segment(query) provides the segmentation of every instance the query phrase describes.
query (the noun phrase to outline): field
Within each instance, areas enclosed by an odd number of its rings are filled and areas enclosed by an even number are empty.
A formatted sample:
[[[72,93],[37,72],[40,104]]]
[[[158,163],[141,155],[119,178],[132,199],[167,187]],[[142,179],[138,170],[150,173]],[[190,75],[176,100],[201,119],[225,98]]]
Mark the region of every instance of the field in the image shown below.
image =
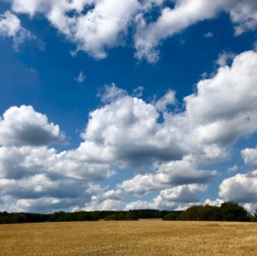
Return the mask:
[[[226,255],[244,255],[246,256],[257,255],[257,224],[253,223],[233,223],[211,222],[167,222],[160,220],[142,220],[138,221],[112,221],[51,223],[0,225],[0,255],[11,256],[47,256],[58,255],[62,256],[67,255],[73,256],[84,255],[146,255],[170,255],[174,256],[189,255],[207,256]]]

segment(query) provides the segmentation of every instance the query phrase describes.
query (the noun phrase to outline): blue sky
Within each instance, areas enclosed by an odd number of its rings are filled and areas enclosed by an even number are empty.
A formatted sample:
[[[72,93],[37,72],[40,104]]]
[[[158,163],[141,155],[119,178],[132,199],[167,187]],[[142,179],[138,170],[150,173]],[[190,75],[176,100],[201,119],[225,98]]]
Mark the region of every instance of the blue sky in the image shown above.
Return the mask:
[[[243,205],[250,211],[257,209],[257,150],[256,146],[257,116],[257,2],[250,0],[213,1],[209,0],[72,0],[45,1],[35,0],[2,0],[0,4],[0,97],[0,211],[52,212],[57,211],[139,209],[145,208],[164,209],[184,209],[191,205],[208,203],[216,206],[224,201],[233,200]]]

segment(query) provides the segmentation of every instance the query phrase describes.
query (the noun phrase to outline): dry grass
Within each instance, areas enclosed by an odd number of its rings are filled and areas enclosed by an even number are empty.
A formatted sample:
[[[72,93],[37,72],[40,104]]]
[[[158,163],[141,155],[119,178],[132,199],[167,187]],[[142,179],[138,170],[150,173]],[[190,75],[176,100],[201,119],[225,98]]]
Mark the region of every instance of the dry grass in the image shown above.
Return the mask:
[[[48,256],[59,255],[63,256],[68,255],[72,256],[83,255],[131,255],[135,256],[148,255],[170,255],[174,256],[189,255],[205,256],[228,255],[243,255],[248,256],[257,255],[257,224],[253,223],[232,223],[210,222],[166,222],[159,220],[141,220],[132,222],[106,222],[102,221],[96,222],[43,223],[41,224],[26,224],[0,225],[0,255],[11,256]]]

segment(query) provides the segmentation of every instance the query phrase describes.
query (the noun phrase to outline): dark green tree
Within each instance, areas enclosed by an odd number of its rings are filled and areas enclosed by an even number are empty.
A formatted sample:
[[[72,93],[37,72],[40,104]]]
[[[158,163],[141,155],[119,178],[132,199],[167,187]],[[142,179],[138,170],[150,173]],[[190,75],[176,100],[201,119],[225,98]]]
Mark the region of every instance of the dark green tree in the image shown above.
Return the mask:
[[[244,207],[235,202],[231,201],[227,202],[225,202],[221,204],[220,209],[223,220],[224,221],[250,221],[250,215]]]

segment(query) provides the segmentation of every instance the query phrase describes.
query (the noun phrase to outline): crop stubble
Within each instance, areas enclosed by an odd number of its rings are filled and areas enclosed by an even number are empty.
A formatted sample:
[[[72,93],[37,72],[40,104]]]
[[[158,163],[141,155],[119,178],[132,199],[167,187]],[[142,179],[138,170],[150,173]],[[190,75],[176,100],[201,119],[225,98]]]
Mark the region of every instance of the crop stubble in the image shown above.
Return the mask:
[[[141,220],[139,221],[113,221],[83,222],[49,223],[0,225],[0,256],[48,256],[67,255],[71,256],[86,255],[168,255],[174,256],[189,255],[207,256],[212,255],[238,255],[257,256],[257,223],[236,223],[214,222],[171,222],[159,220]]]

